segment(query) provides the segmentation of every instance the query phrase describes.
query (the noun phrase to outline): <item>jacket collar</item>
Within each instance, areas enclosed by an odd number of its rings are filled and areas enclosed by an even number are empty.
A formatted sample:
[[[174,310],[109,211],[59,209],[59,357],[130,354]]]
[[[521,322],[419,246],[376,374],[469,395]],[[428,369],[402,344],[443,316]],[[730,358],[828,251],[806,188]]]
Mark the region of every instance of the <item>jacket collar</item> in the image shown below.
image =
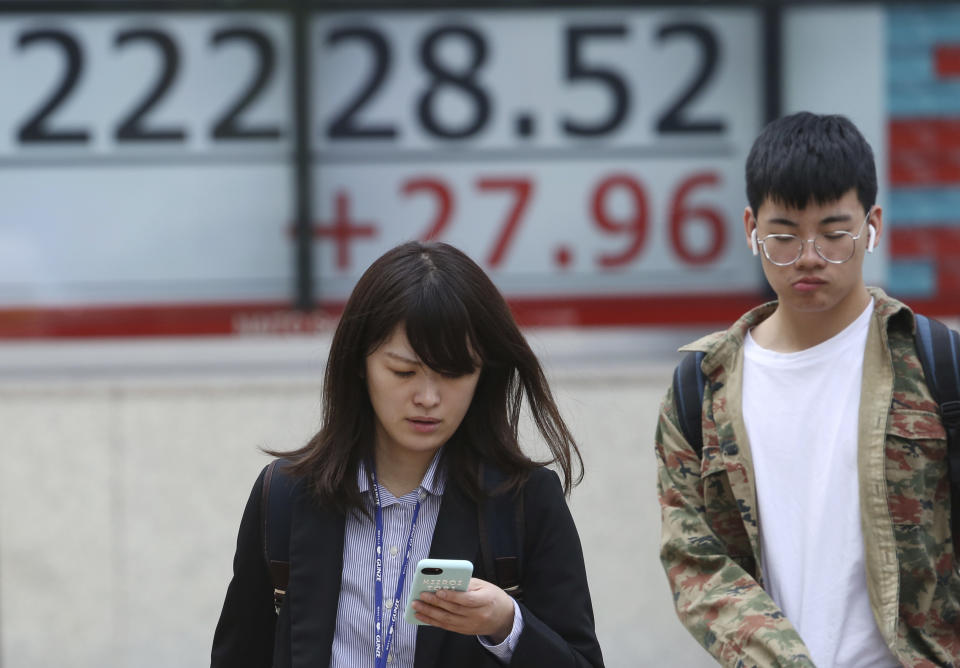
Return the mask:
[[[752,309],[743,315],[727,330],[709,334],[680,348],[679,351],[700,351],[706,353],[702,366],[704,372],[708,377],[719,367],[730,367],[734,357],[740,355],[747,332],[767,318],[775,311],[778,303],[775,299]],[[882,328],[887,331],[892,327],[907,327],[912,332],[915,327],[913,313],[905,304],[888,296],[881,288],[867,287],[868,292],[874,299],[874,317],[880,319]]]

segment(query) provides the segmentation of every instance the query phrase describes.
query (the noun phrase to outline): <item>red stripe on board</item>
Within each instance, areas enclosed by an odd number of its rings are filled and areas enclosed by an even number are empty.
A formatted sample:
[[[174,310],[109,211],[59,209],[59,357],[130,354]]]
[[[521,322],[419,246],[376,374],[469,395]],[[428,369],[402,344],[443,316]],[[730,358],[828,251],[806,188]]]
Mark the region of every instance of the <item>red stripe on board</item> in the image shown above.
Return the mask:
[[[271,323],[275,331],[295,332],[319,330],[317,324],[323,316],[306,316],[290,310],[287,302],[252,302],[248,303],[217,303],[51,307],[0,309],[0,338],[52,338],[186,336],[219,335],[238,333],[270,333]]]
[[[928,259],[943,259],[948,260],[952,263],[960,263],[960,228],[955,225],[945,226],[910,226],[896,227],[890,231],[890,243],[891,257],[898,259],[919,258]]]
[[[181,304],[0,309],[0,339],[122,337],[289,334],[328,331],[333,328],[343,305],[339,303],[323,304],[321,310],[310,313],[293,312],[285,303],[218,303],[214,304]],[[508,300],[518,322],[524,326],[606,326],[633,325],[728,324],[765,299],[762,295],[743,294],[737,295],[661,296],[598,296],[563,298],[517,298]]]
[[[904,150],[911,151],[926,151],[947,150],[960,147],[960,119],[952,118],[897,118],[890,121],[888,125],[889,139],[889,149],[891,153]]]
[[[741,294],[735,295],[627,296],[595,296],[572,298],[515,298],[508,300],[519,324],[526,326],[577,326],[662,325],[679,324],[688,325],[728,323],[736,319],[744,312],[765,301],[765,297],[759,294]]]
[[[960,184],[960,119],[902,119],[891,120],[888,126],[889,148],[890,182],[895,186]]]
[[[938,262],[937,271],[937,295],[960,295],[960,256],[954,256],[951,261],[946,261],[942,260]]]
[[[889,172],[890,182],[893,186],[947,186],[960,184],[960,156],[954,155],[909,153],[904,152],[890,155],[890,168]]]
[[[935,70],[938,77],[943,78],[960,77],[960,45],[948,44],[941,44],[934,47],[933,54]]]
[[[932,264],[936,277],[935,291],[938,296],[938,303],[944,304],[942,313],[960,313],[960,308],[955,309],[947,304],[960,303],[960,228],[955,225],[943,225],[941,226],[911,226],[895,228],[890,234],[891,258],[902,260],[907,259],[916,259],[927,260]]]
[[[744,313],[768,299],[766,295],[736,295],[663,296],[651,297],[606,297],[563,300],[509,300],[519,324],[528,326],[679,325],[713,325],[726,328]],[[929,299],[901,299],[916,310],[934,316],[960,316],[960,287],[952,290],[939,290],[937,296]],[[943,278],[946,274],[960,278],[960,263],[947,264],[949,270],[940,272],[940,285],[946,285]]]
[[[946,295],[941,295],[933,298],[927,299],[901,298],[901,300],[909,306],[916,312],[937,317],[960,317],[960,294],[953,293]]]
[[[0,309],[0,339],[249,335],[312,333],[332,330],[343,304],[329,304],[327,309],[309,313],[293,311],[281,304],[249,303],[245,304],[208,304],[18,309]],[[521,298],[508,300],[521,326],[578,326],[705,325],[727,326],[746,311],[764,301],[763,295],[662,296],[550,298]],[[960,312],[960,267],[940,274],[938,297],[930,299],[906,299],[911,307],[933,316],[957,316]]]

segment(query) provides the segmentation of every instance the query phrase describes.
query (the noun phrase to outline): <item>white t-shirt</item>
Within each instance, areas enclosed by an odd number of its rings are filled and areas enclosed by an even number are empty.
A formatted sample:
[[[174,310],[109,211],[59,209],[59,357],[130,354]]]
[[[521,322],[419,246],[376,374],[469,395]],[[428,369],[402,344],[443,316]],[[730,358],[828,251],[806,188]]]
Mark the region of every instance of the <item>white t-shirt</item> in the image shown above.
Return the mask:
[[[843,331],[823,343],[795,353],[779,353],[761,348],[748,333],[744,347],[743,412],[756,475],[762,567],[766,590],[803,638],[818,668],[896,667],[900,665],[886,646],[873,617],[868,596],[859,505],[857,454],[858,416],[864,352],[873,306],[873,299],[865,311]]]

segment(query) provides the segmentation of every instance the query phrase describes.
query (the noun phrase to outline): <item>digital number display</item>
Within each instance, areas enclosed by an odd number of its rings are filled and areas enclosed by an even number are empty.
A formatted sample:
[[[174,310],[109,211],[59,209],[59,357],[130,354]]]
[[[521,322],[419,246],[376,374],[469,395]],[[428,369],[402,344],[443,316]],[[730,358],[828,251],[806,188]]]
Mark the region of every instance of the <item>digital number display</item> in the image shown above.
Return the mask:
[[[627,9],[615,10],[329,13],[316,16],[313,27],[316,191],[320,294],[343,298],[362,270],[383,251],[406,238],[451,241],[480,261],[507,295],[645,294],[696,290],[743,292],[757,288],[757,274],[744,264],[738,239],[744,202],[742,171],[747,149],[760,126],[759,26],[756,12],[748,9],[706,10]]]
[[[209,16],[132,14],[128,16],[78,15],[52,18],[0,15],[0,40],[6,66],[0,76],[5,89],[19,91],[0,104],[0,156],[27,157],[31,148],[46,146],[78,146],[97,154],[129,147],[180,145],[196,152],[241,143],[260,143],[276,152],[289,150],[289,54],[283,51],[287,31],[284,18],[259,15]]]
[[[293,216],[292,64],[287,16],[262,12],[120,13],[0,14],[0,90],[7,91],[0,106],[0,221],[0,305],[146,304],[190,301],[289,300],[294,271],[287,229]]]
[[[408,239],[443,240],[458,246],[482,264],[509,299],[586,299],[756,292],[761,280],[742,249],[743,162],[762,121],[760,9],[692,6],[603,9],[404,9],[351,11],[318,9],[310,14],[304,54],[296,54],[292,11],[96,11],[0,13],[0,90],[5,90],[0,117],[0,310],[111,306],[270,305],[290,307],[296,283],[297,151],[306,145],[310,159],[315,292],[320,306],[341,304],[364,269],[389,247]],[[297,98],[307,101],[309,138],[298,137],[294,111]],[[309,66],[305,89],[294,89],[298,56]]]

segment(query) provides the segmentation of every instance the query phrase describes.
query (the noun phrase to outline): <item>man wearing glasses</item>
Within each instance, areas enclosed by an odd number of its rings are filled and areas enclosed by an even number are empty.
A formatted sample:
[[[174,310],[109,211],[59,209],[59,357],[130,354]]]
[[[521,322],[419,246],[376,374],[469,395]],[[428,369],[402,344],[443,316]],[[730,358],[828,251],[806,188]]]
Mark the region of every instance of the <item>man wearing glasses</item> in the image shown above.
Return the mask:
[[[745,314],[728,331],[712,334],[682,349],[705,352],[701,455],[684,438],[672,389],[662,402],[656,440],[662,523],[661,557],[681,620],[706,650],[725,666],[910,667],[960,666],[960,575],[953,569],[945,433],[915,354],[912,313],[905,305],[864,284],[863,262],[882,236],[882,211],[875,203],[878,182],[871,148],[848,118],[800,113],[770,123],[755,141],[746,164],[748,206],[744,213],[745,239],[778,299]]]

